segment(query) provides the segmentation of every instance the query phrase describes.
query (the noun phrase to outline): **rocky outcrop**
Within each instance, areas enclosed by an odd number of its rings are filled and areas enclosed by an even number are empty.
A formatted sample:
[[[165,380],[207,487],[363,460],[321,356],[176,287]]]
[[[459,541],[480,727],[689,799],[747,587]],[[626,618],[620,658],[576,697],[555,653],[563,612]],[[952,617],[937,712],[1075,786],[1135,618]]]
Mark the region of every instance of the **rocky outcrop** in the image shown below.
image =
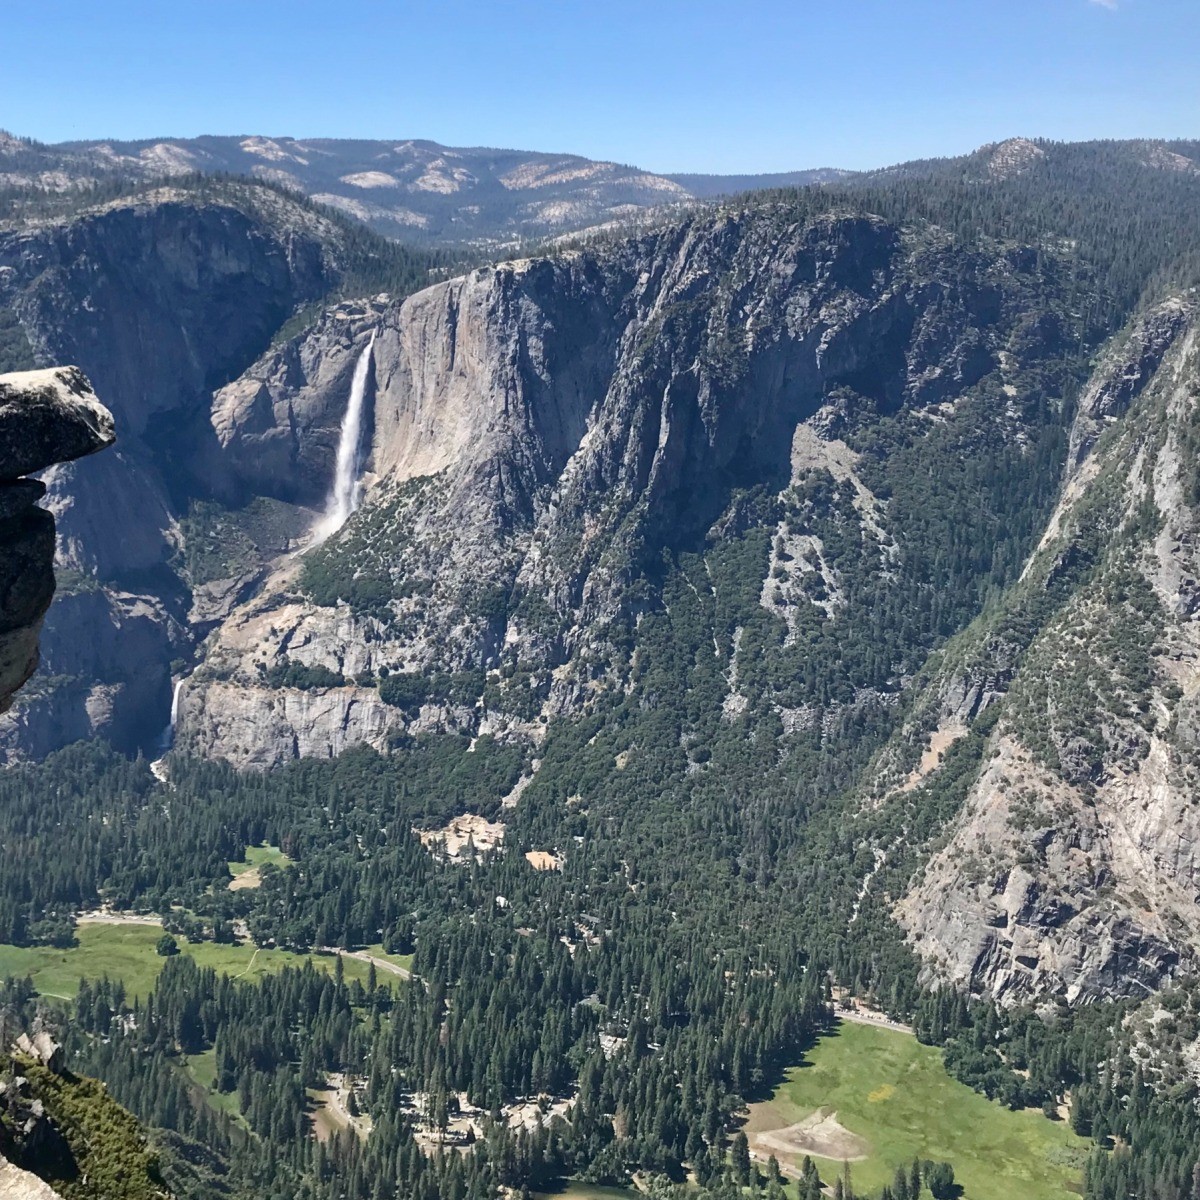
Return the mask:
[[[54,590],[54,519],[50,513],[34,506],[46,491],[40,481],[18,478],[60,461],[87,456],[112,444],[115,439],[112,415],[99,403],[86,377],[75,367],[0,375],[0,712],[7,711],[17,690],[28,681],[37,666],[39,633]]]
[[[144,1131],[130,1113],[119,1107],[100,1082],[74,1074],[66,1068],[62,1047],[37,1016],[30,1029],[19,1032],[8,1051],[0,1051],[0,1200],[60,1200],[61,1193],[76,1195],[80,1180],[86,1183],[89,1194],[108,1196],[128,1195],[151,1196],[169,1200],[156,1156],[150,1151]],[[10,1013],[6,1035],[11,1037],[13,1020]]]
[[[98,401],[87,378],[76,368],[68,368],[12,373],[0,377],[0,480],[13,481],[53,465],[89,455],[112,444],[115,439],[113,415]]]
[[[1194,716],[1200,691],[1200,541],[1197,439],[1200,353],[1195,296],[1184,294],[1150,309],[1105,351],[1079,405],[1068,482],[1044,540],[1001,610],[966,635],[924,698],[931,712],[943,712],[972,690],[987,689],[1001,713],[959,816],[897,912],[932,978],[1012,1002],[1058,994],[1072,1001],[1145,994],[1200,959],[1200,811],[1195,802],[1200,763]],[[993,650],[1005,647],[1005,670],[997,673]],[[1110,436],[1095,439],[1101,424],[1113,425]]]
[[[225,758],[247,768],[274,767],[298,757],[332,758],[353,745],[367,744],[383,752],[400,723],[397,712],[382,702],[377,689],[348,686],[308,690],[247,687],[240,683],[216,681],[206,686],[185,686],[179,710],[179,728],[186,745],[208,741],[225,749]],[[421,730],[414,721],[413,733]]]
[[[61,1195],[36,1175],[13,1164],[0,1153],[0,1200],[62,1200]]]
[[[1069,459],[1072,469],[1077,469],[1091,451],[1104,429],[1122,416],[1161,366],[1166,353],[1182,330],[1186,328],[1191,314],[1190,307],[1181,296],[1173,296],[1141,313],[1126,331],[1107,349],[1104,360],[1080,398],[1071,433]]]

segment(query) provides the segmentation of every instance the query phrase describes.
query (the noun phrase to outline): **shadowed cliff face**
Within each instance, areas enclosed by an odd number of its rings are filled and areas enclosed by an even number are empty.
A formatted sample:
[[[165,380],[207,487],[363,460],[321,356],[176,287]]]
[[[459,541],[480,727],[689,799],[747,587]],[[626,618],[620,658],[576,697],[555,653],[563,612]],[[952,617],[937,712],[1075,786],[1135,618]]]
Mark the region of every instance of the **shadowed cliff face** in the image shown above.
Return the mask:
[[[38,665],[38,636],[54,591],[55,522],[51,513],[35,506],[46,490],[40,481],[21,477],[58,462],[87,456],[114,443],[113,417],[97,400],[87,379],[74,367],[0,375],[0,713],[9,710],[14,693],[26,683]]]
[[[343,230],[275,193],[230,189],[213,195],[166,188],[106,204],[73,217],[0,232],[0,307],[17,317],[37,362],[77,361],[110,405],[122,432],[121,445],[94,463],[55,465],[45,472],[46,506],[57,520],[61,602],[49,615],[42,642],[43,670],[0,730],[0,742],[9,755],[39,755],[80,737],[104,736],[128,751],[152,745],[166,721],[171,689],[169,663],[189,654],[191,589],[181,565],[182,525],[196,497],[235,502],[249,497],[237,465],[224,456],[209,416],[213,392],[236,377],[262,352],[281,323],[297,309],[327,292],[341,271]]]

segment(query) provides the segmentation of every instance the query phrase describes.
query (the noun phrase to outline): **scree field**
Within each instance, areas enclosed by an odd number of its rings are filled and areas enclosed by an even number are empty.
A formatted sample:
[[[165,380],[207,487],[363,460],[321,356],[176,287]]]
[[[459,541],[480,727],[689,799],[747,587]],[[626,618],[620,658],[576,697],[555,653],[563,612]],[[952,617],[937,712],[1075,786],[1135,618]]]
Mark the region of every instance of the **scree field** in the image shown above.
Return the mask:
[[[752,1105],[746,1130],[756,1157],[764,1162],[773,1152],[784,1166],[799,1167],[807,1149],[828,1185],[841,1173],[843,1157],[849,1160],[853,1185],[860,1191],[875,1194],[892,1179],[897,1167],[909,1165],[914,1157],[952,1163],[965,1200],[1061,1200],[1078,1193],[1088,1145],[1062,1121],[1052,1121],[1036,1110],[1013,1112],[952,1079],[943,1066],[940,1050],[897,1031],[843,1022],[836,1033],[821,1039],[801,1065],[792,1069],[769,1101]]]

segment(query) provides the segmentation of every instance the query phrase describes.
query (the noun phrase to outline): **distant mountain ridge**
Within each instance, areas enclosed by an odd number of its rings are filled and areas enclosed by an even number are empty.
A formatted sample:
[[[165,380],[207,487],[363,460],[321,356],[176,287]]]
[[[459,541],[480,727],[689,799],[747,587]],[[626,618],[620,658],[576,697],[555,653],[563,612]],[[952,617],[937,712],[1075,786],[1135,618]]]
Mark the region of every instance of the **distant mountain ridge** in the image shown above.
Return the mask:
[[[635,225],[644,215],[677,212],[695,204],[748,192],[822,186],[871,189],[905,180],[944,181],[953,185],[999,184],[1048,166],[1047,156],[1075,152],[1065,143],[1018,137],[984,145],[964,155],[903,162],[863,172],[830,167],[758,174],[653,173],[634,166],[569,154],[480,147],[450,147],[430,140],[302,139],[248,135],[77,141],[46,145],[0,130],[0,196],[36,189],[62,192],[80,186],[202,174],[247,176],[297,191],[399,241],[441,247],[470,246],[488,253],[599,228]],[[1083,143],[1121,169],[1153,169],[1167,175],[1200,175],[1200,141],[1137,139],[1124,141]]]
[[[767,189],[801,187],[817,184],[835,183],[853,176],[854,172],[837,168],[825,167],[787,172],[731,175],[688,173],[671,174],[666,177],[680,185],[696,198],[701,199]]]
[[[246,175],[291,188],[353,216],[386,236],[417,242],[493,244],[556,235],[614,221],[629,221],[641,212],[749,190],[834,181],[848,173],[831,169],[763,175],[656,174],[636,167],[573,155],[502,149],[450,147],[426,140],[299,139],[256,135],[70,142],[47,146],[0,132],[0,188],[39,186],[54,189],[113,178],[179,176],[196,172]]]
[[[422,140],[292,139],[254,135],[120,141],[86,141],[47,146],[0,134],[0,188],[38,186],[60,189],[92,181],[186,175],[191,173],[244,175],[287,187],[352,216],[388,237],[423,243],[488,245],[553,235],[635,215],[642,210],[691,200],[689,192],[668,178],[614,163],[598,163],[578,156],[476,148],[457,149]]]

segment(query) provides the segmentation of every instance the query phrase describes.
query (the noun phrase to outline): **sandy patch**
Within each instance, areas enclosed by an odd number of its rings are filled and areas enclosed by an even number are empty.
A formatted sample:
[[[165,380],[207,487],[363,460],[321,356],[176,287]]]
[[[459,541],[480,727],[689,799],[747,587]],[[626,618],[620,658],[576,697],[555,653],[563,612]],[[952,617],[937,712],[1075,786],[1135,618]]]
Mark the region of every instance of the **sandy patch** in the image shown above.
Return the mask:
[[[229,883],[228,889],[232,891],[255,889],[261,886],[262,880],[260,869],[255,866],[236,875]]]
[[[548,871],[561,870],[563,865],[562,859],[557,855],[546,851],[532,850],[525,853],[525,858],[536,871]]]
[[[765,1155],[776,1154],[795,1156],[806,1155],[844,1161],[861,1161],[869,1155],[870,1147],[866,1140],[843,1127],[838,1121],[836,1112],[827,1108],[820,1108],[795,1124],[779,1129],[757,1132],[750,1136],[751,1147]]]
[[[951,723],[944,726],[939,726],[931,736],[929,745],[923,752],[918,766],[910,773],[901,790],[906,792],[914,789],[940,765],[945,751],[969,731],[963,724]]]
[[[450,861],[464,861],[472,848],[474,858],[498,846],[504,839],[506,826],[501,822],[490,822],[481,816],[468,813],[455,817],[443,828],[432,830],[415,830],[423,845],[432,853],[440,855]]]

